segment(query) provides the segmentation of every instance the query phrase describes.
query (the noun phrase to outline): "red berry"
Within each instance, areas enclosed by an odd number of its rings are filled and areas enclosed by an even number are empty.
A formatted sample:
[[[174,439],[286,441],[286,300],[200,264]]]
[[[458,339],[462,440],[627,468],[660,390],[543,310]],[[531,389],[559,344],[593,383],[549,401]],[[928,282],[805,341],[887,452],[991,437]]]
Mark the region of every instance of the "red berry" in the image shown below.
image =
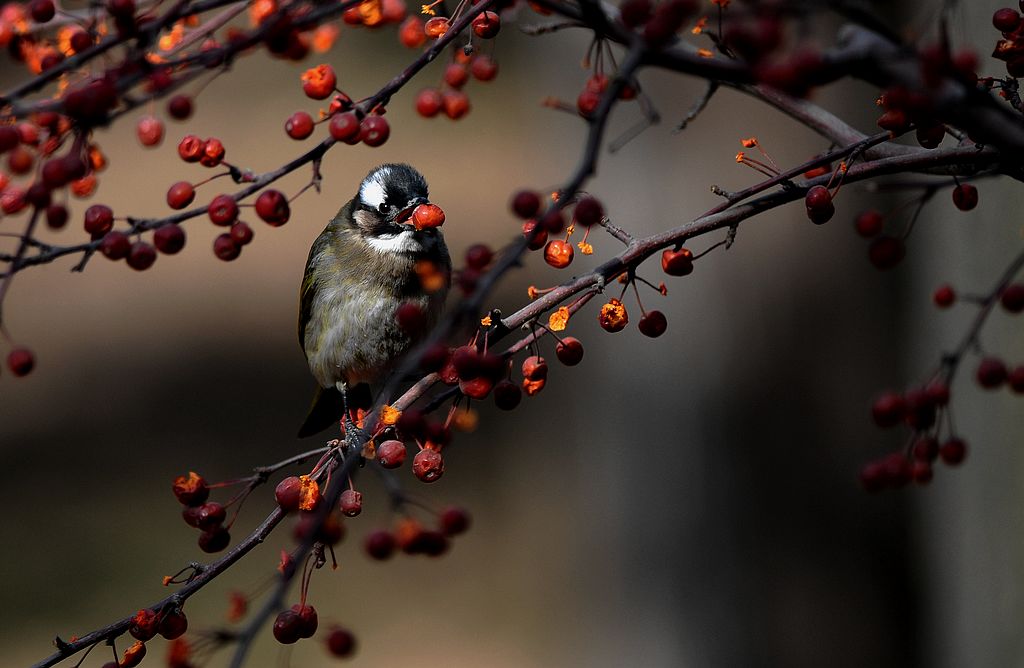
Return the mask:
[[[153,236],[153,241],[157,250],[165,254],[169,255],[178,253],[184,247],[186,238],[184,230],[179,225],[171,223],[167,223],[156,229]]]
[[[1024,365],[1016,367],[1009,372],[1007,381],[1012,391],[1017,394],[1024,393]]]
[[[11,372],[17,377],[23,377],[29,374],[33,370],[35,363],[34,355],[28,348],[14,348],[7,354],[7,365]]]
[[[489,247],[483,244],[474,244],[467,249],[465,256],[466,263],[469,268],[478,270],[482,270],[488,266],[493,258],[493,252]]]
[[[925,391],[929,402],[936,406],[944,406],[948,404],[950,397],[950,388],[946,381],[942,380],[934,380],[926,386]]]
[[[257,199],[255,205],[255,209],[258,216],[263,220],[272,226],[277,227],[285,224],[290,219],[290,209],[288,201],[281,192],[271,189],[263,191]]]
[[[186,135],[181,141],[178,146],[178,154],[184,161],[189,163],[198,162],[201,158],[203,154],[204,143],[202,139],[195,135]]]
[[[413,462],[413,471],[417,478],[423,482],[429,483],[437,481],[443,474],[445,469],[443,458],[439,452],[431,448],[425,448],[415,455]]]
[[[521,401],[522,397],[522,391],[518,385],[508,380],[502,380],[495,385],[493,389],[495,404],[499,409],[509,411],[515,409]]]
[[[951,438],[940,446],[939,454],[944,463],[951,466],[960,464],[965,459],[967,448],[966,444],[962,439],[956,438]]]
[[[960,184],[953,189],[952,196],[956,208],[962,211],[968,211],[974,209],[977,205],[979,200],[977,188],[970,184]]]
[[[477,36],[483,39],[490,39],[496,36],[499,32],[501,27],[499,14],[489,11],[484,11],[472,20],[472,29]]]
[[[917,459],[911,463],[911,476],[915,482],[922,485],[930,482],[933,477],[933,470],[931,464],[927,461]]]
[[[169,207],[176,210],[184,209],[194,201],[195,191],[191,183],[184,181],[179,181],[172,185],[167,192],[166,200]]]
[[[898,488],[904,486],[910,481],[912,473],[911,463],[902,453],[892,453],[882,460],[883,471],[888,483],[894,487]]]
[[[332,67],[326,64],[321,64],[313,68],[306,70],[301,76],[303,91],[308,97],[318,100],[323,100],[330,96],[334,91],[336,87],[337,79]]]
[[[76,54],[86,50],[94,45],[93,37],[87,32],[79,28],[73,28],[69,39],[71,50]]]
[[[313,133],[314,127],[314,122],[312,116],[304,111],[297,111],[288,118],[285,124],[285,130],[289,137],[297,140],[301,140],[307,138]]]
[[[396,546],[394,535],[385,530],[375,530],[367,535],[364,544],[366,550],[370,557],[377,560],[385,560],[391,557]]]
[[[561,362],[567,366],[574,366],[578,364],[582,361],[584,353],[584,349],[580,341],[574,337],[567,336],[557,343],[555,348],[556,356]]]
[[[351,144],[357,143],[360,135],[360,123],[357,116],[354,112],[348,111],[333,115],[330,120],[328,126],[331,136],[336,140]]]
[[[903,241],[897,238],[883,235],[873,240],[868,249],[869,259],[872,264],[877,268],[881,270],[886,270],[895,267],[905,256],[906,250]]]
[[[989,389],[996,389],[1006,381],[1008,373],[1005,365],[1000,359],[992,357],[982,358],[976,372],[976,378],[979,384],[984,388]]]
[[[149,609],[140,609],[133,617],[129,632],[136,639],[144,642],[150,640],[157,634],[159,625],[159,617],[157,613]]]
[[[653,9],[650,0],[625,0],[619,8],[620,19],[625,26],[634,29],[643,25],[650,19]]]
[[[139,665],[145,656],[147,651],[146,645],[140,641],[136,641],[124,651],[122,659],[114,664],[119,668],[133,668]]]
[[[210,530],[202,532],[199,536],[198,541],[198,545],[200,549],[207,553],[215,553],[224,550],[230,542],[230,535],[228,530],[222,526],[219,525]]]
[[[39,23],[45,23],[49,21],[54,17],[56,9],[53,0],[32,0],[30,7],[30,13],[33,20]]]
[[[905,414],[906,406],[904,399],[900,394],[893,392],[886,392],[876,399],[872,406],[872,412],[875,422],[881,427],[890,427],[900,423],[903,419]]]
[[[170,98],[167,105],[168,115],[175,120],[186,120],[193,114],[193,104],[191,98],[185,95],[178,94]]]
[[[144,146],[149,147],[153,147],[157,146],[162,142],[164,134],[164,127],[162,122],[158,119],[152,116],[145,116],[137,122],[136,131],[139,142]]]
[[[1024,308],[1024,284],[1014,283],[1007,286],[1002,291],[1000,295],[1000,301],[1004,309],[1011,313],[1020,313]]]
[[[405,461],[407,454],[405,444],[401,441],[392,439],[383,442],[377,449],[377,460],[382,467],[391,469],[400,467]]]
[[[435,39],[445,34],[449,27],[449,21],[446,17],[434,16],[426,21],[423,27],[423,31],[427,37]]]
[[[302,628],[302,622],[300,616],[292,610],[285,610],[278,614],[273,625],[273,634],[276,640],[283,644],[294,644],[301,638]]]
[[[551,266],[557,268],[565,268],[572,262],[574,255],[574,250],[571,243],[563,240],[556,239],[549,242],[545,248],[544,259]]]
[[[877,125],[883,129],[895,134],[901,134],[907,131],[910,127],[910,123],[905,112],[900,109],[889,109],[878,119]]]
[[[904,418],[905,423],[919,431],[930,428],[935,423],[936,407],[927,392],[922,389],[913,389],[905,393],[903,398],[905,403]]]
[[[941,143],[945,135],[945,126],[940,123],[935,125],[920,127],[916,128],[916,137],[918,142],[923,148],[932,149],[937,148]]]
[[[913,457],[918,460],[929,462],[935,460],[939,454],[939,442],[933,437],[922,437],[915,441],[912,449]]]
[[[524,222],[522,226],[522,230],[523,236],[529,240],[527,247],[531,250],[537,250],[545,246],[548,239],[548,232],[542,228],[536,220],[531,219]]]
[[[340,658],[345,658],[350,656],[354,653],[356,643],[354,635],[347,630],[339,627],[334,627],[327,637],[326,642],[328,650],[333,656]]]
[[[369,147],[377,147],[386,142],[389,137],[390,131],[389,124],[382,116],[376,115],[370,115],[363,119],[360,125],[360,140]]]
[[[418,230],[428,229],[440,227],[445,221],[445,215],[443,209],[436,205],[432,204],[420,204],[414,210],[411,216],[414,227]]]
[[[67,210],[64,206],[52,204],[46,208],[46,215],[47,225],[52,229],[60,229],[65,226],[69,215]]]
[[[956,296],[955,292],[952,287],[947,284],[944,284],[935,290],[933,294],[933,302],[940,308],[948,308],[955,302]]]
[[[207,531],[215,528],[222,523],[226,518],[226,510],[222,504],[215,502],[207,502],[197,508],[194,516],[195,526],[201,530]]]
[[[469,528],[471,521],[469,514],[465,509],[453,506],[445,509],[441,512],[440,519],[441,531],[448,536],[452,536],[464,533]]]
[[[291,610],[297,614],[300,620],[299,634],[301,638],[309,638],[314,635],[318,627],[318,615],[314,607],[310,605],[296,604],[292,606]]]
[[[469,73],[466,67],[459,63],[451,63],[447,65],[444,74],[444,81],[453,88],[458,89],[465,85],[469,78]]]
[[[995,28],[1001,32],[1006,33],[1012,33],[1017,29],[1021,21],[1021,16],[1018,11],[1011,8],[1004,7],[996,10],[993,15],[992,22]]]
[[[34,162],[34,156],[29,150],[22,146],[18,146],[8,154],[8,168],[13,174],[20,175],[26,174],[32,169]]]
[[[498,66],[494,59],[484,54],[481,54],[474,57],[470,64],[470,71],[473,77],[480,81],[490,81],[494,79],[498,72]]]
[[[600,104],[601,94],[590,89],[584,89],[579,95],[577,99],[577,109],[579,114],[585,118],[590,118]]]
[[[103,237],[99,248],[102,254],[109,259],[114,260],[120,260],[126,258],[130,252],[132,244],[127,234],[120,231],[110,231]]]
[[[17,147],[21,142],[21,137],[17,129],[13,126],[8,125],[6,126],[0,126],[0,153],[4,153]]]
[[[460,380],[459,385],[460,391],[465,395],[471,399],[482,400],[486,398],[493,388],[494,382],[489,378],[485,376],[480,376],[466,380]]]
[[[603,206],[596,198],[588,196],[581,199],[576,205],[574,212],[574,216],[577,222],[583,226],[588,227],[600,223],[604,216]]]
[[[220,194],[214,198],[208,206],[207,211],[209,217],[214,224],[220,226],[227,226],[232,224],[237,218],[239,210],[237,203],[232,196],[225,194]]]
[[[168,640],[173,640],[183,635],[186,631],[188,627],[188,623],[187,618],[181,610],[173,610],[163,614],[162,618],[159,625],[159,634]],[[221,551],[219,550],[206,550],[212,552]],[[223,534],[228,534],[224,530]],[[226,540],[230,540],[228,535]]]
[[[45,209],[51,204],[51,193],[49,188],[39,181],[31,185],[25,193],[25,198],[27,202],[37,209]]]
[[[224,261],[232,261],[238,258],[241,252],[241,248],[234,240],[230,233],[222,233],[215,238],[213,246],[213,250],[216,257]]]
[[[516,216],[523,219],[529,219],[536,215],[540,208],[541,202],[539,195],[531,191],[522,190],[515,193],[511,201],[510,206]]]
[[[342,492],[340,499],[340,509],[343,514],[349,517],[354,517],[360,515],[362,508],[362,493],[352,489],[347,489]]]
[[[457,90],[446,90],[442,95],[442,102],[445,115],[454,120],[461,118],[469,112],[470,108],[470,104],[468,96],[464,92]]]
[[[416,94],[415,105],[417,112],[422,116],[428,118],[436,116],[441,110],[443,105],[442,93],[437,88],[425,88]]]
[[[669,275],[674,276],[684,276],[689,274],[693,271],[693,266],[692,262],[693,258],[691,251],[685,248],[681,248],[676,250],[668,249],[664,250],[661,257],[661,265],[664,272]]]
[[[859,214],[855,220],[855,229],[860,236],[867,238],[875,237],[882,232],[884,223],[882,214],[875,210],[868,210]]]
[[[418,48],[424,44],[426,39],[423,20],[416,16],[409,16],[404,20],[399,29],[399,40],[408,48]]]
[[[656,310],[646,312],[642,315],[638,323],[638,328],[643,335],[653,338],[660,337],[665,331],[667,327],[667,320],[663,313]]]
[[[221,141],[215,138],[209,138],[204,141],[201,155],[199,159],[200,164],[206,167],[214,167],[220,164],[225,155],[225,149]]]
[[[887,482],[885,474],[884,468],[880,462],[870,462],[863,467],[860,473],[860,481],[865,490],[871,492],[875,492],[884,488]]]
[[[84,219],[84,227],[86,232],[95,237],[100,236],[111,230],[113,226],[113,213],[110,207],[100,204],[90,206],[86,211]]]
[[[253,231],[249,225],[242,221],[237,221],[230,227],[229,234],[233,242],[240,247],[246,245],[252,241],[254,235]]]
[[[833,217],[835,210],[831,195],[826,186],[816,185],[809,189],[805,197],[806,210],[808,218],[814,223],[819,225],[829,221]]]
[[[135,12],[135,5],[134,0],[107,0],[106,4],[107,10],[113,17],[121,19],[131,18]]]

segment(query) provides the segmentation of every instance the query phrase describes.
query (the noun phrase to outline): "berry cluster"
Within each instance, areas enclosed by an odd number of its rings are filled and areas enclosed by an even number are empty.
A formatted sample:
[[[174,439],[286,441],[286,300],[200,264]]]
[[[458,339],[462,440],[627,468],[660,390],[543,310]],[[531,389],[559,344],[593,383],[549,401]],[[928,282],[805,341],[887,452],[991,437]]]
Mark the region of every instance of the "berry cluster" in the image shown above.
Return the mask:
[[[199,530],[198,546],[205,552],[210,553],[219,552],[226,548],[230,542],[229,524],[225,527],[226,507],[220,503],[208,500],[210,492],[210,487],[202,476],[194,472],[176,478],[172,487],[174,495],[183,506],[182,517],[186,524]]]

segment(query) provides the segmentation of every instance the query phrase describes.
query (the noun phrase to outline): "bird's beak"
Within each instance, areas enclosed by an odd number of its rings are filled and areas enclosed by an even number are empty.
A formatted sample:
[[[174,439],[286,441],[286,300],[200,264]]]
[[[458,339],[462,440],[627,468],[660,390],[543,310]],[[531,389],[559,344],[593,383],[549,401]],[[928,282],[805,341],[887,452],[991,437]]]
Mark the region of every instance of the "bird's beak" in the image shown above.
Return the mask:
[[[396,216],[394,221],[396,224],[403,225],[411,229],[416,229],[410,221],[411,216],[417,207],[422,204],[428,203],[426,199],[418,198],[410,203],[408,207],[399,212]]]

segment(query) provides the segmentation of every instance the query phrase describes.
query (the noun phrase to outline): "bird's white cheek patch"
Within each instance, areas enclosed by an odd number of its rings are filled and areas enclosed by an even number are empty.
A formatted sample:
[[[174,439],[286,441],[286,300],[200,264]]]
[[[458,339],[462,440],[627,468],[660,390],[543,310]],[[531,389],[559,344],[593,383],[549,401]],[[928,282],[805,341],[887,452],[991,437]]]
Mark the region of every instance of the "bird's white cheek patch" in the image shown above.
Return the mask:
[[[396,234],[388,234],[365,237],[369,246],[381,254],[402,253],[413,253],[422,251],[423,249],[420,243],[415,239],[413,230],[406,230]]]
[[[360,191],[360,199],[371,208],[376,209],[386,200],[386,191],[384,185],[384,181],[390,175],[390,170],[381,169],[363,182]]]

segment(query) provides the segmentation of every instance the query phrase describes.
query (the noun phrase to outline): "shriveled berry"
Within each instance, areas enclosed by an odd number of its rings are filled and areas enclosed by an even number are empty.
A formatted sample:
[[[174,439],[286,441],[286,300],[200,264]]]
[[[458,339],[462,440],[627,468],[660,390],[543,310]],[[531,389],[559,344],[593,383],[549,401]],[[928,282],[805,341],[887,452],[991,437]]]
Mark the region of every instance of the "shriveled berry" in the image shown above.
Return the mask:
[[[273,634],[276,640],[283,644],[294,644],[301,638],[302,628],[302,622],[298,614],[292,610],[286,610],[279,613],[276,618],[273,625]]]
[[[137,241],[132,246],[126,261],[130,267],[138,271],[143,271],[151,267],[156,259],[156,250],[151,244],[141,241]]]
[[[314,127],[314,122],[312,116],[308,113],[304,111],[297,111],[288,118],[285,124],[285,130],[289,137],[297,140],[301,140],[307,138],[313,133]]]
[[[903,241],[898,238],[884,235],[875,238],[869,246],[868,253],[870,262],[877,268],[881,270],[887,270],[892,268],[899,264],[905,256],[906,250]]]
[[[207,553],[215,553],[224,550],[230,542],[230,536],[229,531],[224,527],[219,525],[211,529],[203,532],[199,535],[198,542],[200,549]]]
[[[340,510],[345,516],[352,517],[358,516],[361,512],[362,508],[362,493],[352,489],[347,489],[342,492],[340,499]]]
[[[178,94],[170,98],[167,105],[168,115],[172,118],[179,121],[188,119],[192,114],[194,109],[192,100],[189,96]]]
[[[434,16],[426,21],[423,27],[424,34],[428,37],[436,39],[445,34],[449,27],[449,21],[446,17]]]
[[[565,268],[572,262],[574,255],[574,250],[572,244],[564,240],[557,239],[549,241],[545,249],[544,256],[545,261],[551,266],[557,268]]]
[[[431,448],[425,448],[415,455],[413,462],[413,471],[417,478],[423,482],[429,483],[437,481],[443,474],[445,469],[443,458],[439,452]]]
[[[215,138],[209,138],[204,141],[201,155],[199,159],[200,164],[206,167],[214,167],[220,164],[224,158],[226,153],[225,148],[220,140]]]
[[[331,66],[327,64],[321,64],[313,68],[306,70],[301,76],[303,92],[310,98],[318,100],[323,100],[330,96],[335,90],[337,82],[336,74]]]
[[[377,449],[377,460],[380,465],[385,468],[392,469],[400,467],[404,462],[407,455],[407,451],[404,442],[392,439],[383,442]]]
[[[663,313],[657,310],[652,310],[643,314],[638,323],[638,328],[643,335],[653,338],[660,337],[665,331],[667,327],[667,320]]]
[[[129,633],[138,640],[144,642],[150,640],[157,634],[159,625],[159,617],[157,613],[150,609],[139,609],[132,618],[132,622],[129,628]]]
[[[146,654],[147,650],[146,645],[141,641],[137,641],[124,650],[121,661],[117,664],[119,668],[133,668],[141,663]]]
[[[531,380],[539,380],[546,379],[548,372],[548,366],[544,358],[536,355],[525,358],[521,370],[524,378]]]
[[[499,409],[509,411],[514,409],[520,404],[522,397],[522,391],[518,385],[508,380],[501,380],[493,388],[495,404]]]
[[[33,353],[26,348],[21,347],[12,349],[7,356],[7,365],[11,372],[17,377],[23,377],[29,374],[33,369],[35,365],[35,359]]]
[[[185,244],[186,238],[184,230],[178,224],[168,223],[156,229],[153,236],[153,241],[157,250],[168,255],[175,254],[182,250]]]
[[[954,289],[949,284],[945,284],[938,287],[933,294],[933,302],[940,308],[948,308],[955,302],[956,296]]]
[[[465,65],[458,63],[449,63],[446,67],[444,74],[444,81],[451,87],[457,89],[462,88],[469,79],[469,73]]]
[[[132,244],[127,234],[118,230],[113,230],[105,234],[99,247],[102,254],[109,259],[114,260],[120,260],[127,257],[131,249]]]
[[[693,267],[693,256],[691,250],[684,248],[680,248],[676,250],[670,249],[664,249],[661,258],[661,265],[664,272],[669,275],[674,276],[684,276],[692,273]]]
[[[334,627],[327,636],[326,641],[327,648],[331,655],[340,658],[345,658],[350,656],[355,652],[356,642],[355,637],[351,632],[346,629],[338,627]]]
[[[886,392],[877,398],[872,405],[872,414],[876,424],[881,427],[890,427],[902,422],[906,408],[906,404],[902,396],[895,392]]]
[[[340,113],[331,117],[328,126],[330,134],[335,140],[350,143],[354,143],[358,140],[360,133],[360,122],[357,116],[354,112],[349,111]]]
[[[858,235],[867,238],[872,238],[882,233],[884,222],[882,214],[876,210],[868,210],[859,214],[855,220],[855,228]]]
[[[494,37],[499,33],[501,25],[499,14],[489,11],[484,11],[472,20],[472,28],[475,34],[482,39],[490,39]]]
[[[944,463],[951,466],[961,464],[964,460],[967,453],[967,448],[966,444],[962,439],[956,438],[951,438],[940,446],[939,454]]]
[[[976,378],[979,384],[984,388],[989,389],[993,389],[997,388],[1005,382],[1008,374],[1007,369],[1002,360],[992,357],[986,357],[981,360],[976,372]]]
[[[977,188],[970,184],[960,184],[953,189],[952,196],[955,207],[962,211],[968,211],[974,209],[977,205],[979,200]]]
[[[604,210],[602,204],[594,197],[587,196],[581,199],[576,205],[574,212],[575,220],[580,224],[587,227],[600,223],[604,216]]]
[[[360,125],[360,140],[368,146],[377,147],[386,142],[390,134],[390,128],[388,123],[384,117],[377,115],[370,115],[363,119]]]
[[[213,199],[208,206],[207,211],[209,217],[214,224],[220,226],[227,226],[232,224],[237,218],[239,210],[237,203],[232,196],[225,194],[220,194]]]
[[[184,161],[190,163],[197,162],[202,158],[204,143],[198,136],[189,134],[185,136],[178,145],[178,154]]]
[[[598,316],[600,326],[606,331],[612,333],[618,332],[625,328],[628,323],[628,314],[623,304],[617,299],[613,298],[607,303],[602,306]]]
[[[209,495],[209,488],[203,477],[194,472],[189,472],[189,474],[177,477],[172,486],[172,491],[179,502],[187,506],[200,506],[206,501]]]
[[[385,560],[391,557],[394,552],[396,545],[395,538],[391,532],[384,530],[374,530],[367,535],[364,542],[364,546],[366,551],[371,558],[378,560]]]
[[[159,632],[161,636],[168,640],[173,640],[182,636],[187,631],[188,625],[187,617],[180,609],[178,610],[173,610],[164,613],[159,625]],[[219,550],[211,550],[215,552]]]
[[[530,191],[523,190],[515,193],[511,201],[510,206],[515,215],[523,219],[527,219],[531,218],[537,214],[541,205],[541,200],[537,193]]]
[[[194,201],[195,195],[195,190],[192,184],[186,181],[180,181],[173,184],[169,189],[166,196],[166,200],[169,207],[176,210],[184,209]]]
[[[288,201],[281,192],[271,189],[263,191],[257,199],[255,205],[255,209],[258,216],[263,220],[272,226],[277,227],[285,224],[290,219],[290,209]]]
[[[441,110],[443,106],[443,100],[441,92],[435,88],[426,88],[418,92],[415,99],[415,105],[417,112],[422,116],[428,118],[436,116]]]
[[[558,360],[567,366],[574,366],[578,364],[582,361],[584,353],[584,349],[581,342],[576,337],[566,336],[556,344],[555,352]]]
[[[1015,314],[1024,311],[1024,284],[1014,283],[1005,287],[1000,294],[1000,302],[1003,308],[1009,312]]]

